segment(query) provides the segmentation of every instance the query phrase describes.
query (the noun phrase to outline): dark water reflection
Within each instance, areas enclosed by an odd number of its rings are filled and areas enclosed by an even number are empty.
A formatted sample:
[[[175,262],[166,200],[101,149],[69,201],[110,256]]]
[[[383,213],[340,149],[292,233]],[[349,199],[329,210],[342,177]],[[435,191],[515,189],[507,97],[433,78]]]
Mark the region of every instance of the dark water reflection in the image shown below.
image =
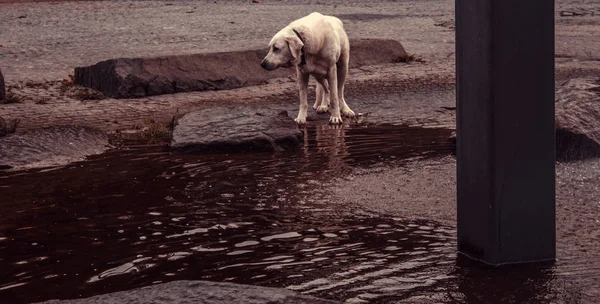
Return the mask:
[[[0,173],[1,200],[0,211],[0,303],[25,303],[58,298],[75,298],[181,279],[199,279],[284,287],[310,294],[352,303],[408,301],[414,303],[491,303],[500,298],[513,303],[544,303],[554,293],[548,290],[553,271],[546,268],[518,273],[493,271],[456,265],[454,229],[429,221],[380,217],[354,216],[352,212],[329,201],[321,190],[324,183],[349,171],[354,167],[364,167],[392,160],[432,157],[451,153],[450,130],[413,128],[393,126],[378,126],[341,129],[323,127],[307,129],[305,146],[299,152],[272,154],[191,155],[171,154],[163,147],[132,147],[92,157],[86,161],[59,168]],[[524,286],[525,292],[506,295],[515,285]]]

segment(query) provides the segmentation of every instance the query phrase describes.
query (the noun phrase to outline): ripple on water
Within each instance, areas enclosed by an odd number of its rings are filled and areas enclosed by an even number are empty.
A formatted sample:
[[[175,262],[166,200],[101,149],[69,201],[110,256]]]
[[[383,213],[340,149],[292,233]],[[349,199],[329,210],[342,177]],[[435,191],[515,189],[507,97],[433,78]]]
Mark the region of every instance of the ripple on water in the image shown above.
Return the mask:
[[[254,246],[260,244],[260,242],[256,241],[243,241],[245,242],[238,243],[233,246],[238,247],[243,247]]]
[[[293,258],[293,256],[287,255],[280,255],[282,256],[277,256],[265,258],[262,260],[267,261],[273,261],[285,259]]]
[[[303,236],[300,233],[296,232],[289,232],[287,233],[283,233],[269,236],[263,237],[262,236],[261,240],[267,242],[272,240],[281,239],[285,239],[301,237]]]
[[[147,268],[153,267],[155,264],[146,263],[142,263],[151,259],[149,256],[144,258],[140,258],[111,269],[107,270],[103,272],[98,275],[92,277],[86,282],[93,283],[111,277],[131,273],[135,273]]]
[[[208,232],[208,229],[206,228],[195,228],[195,229],[184,231],[184,232],[180,234],[176,234],[167,236],[167,238],[174,238],[179,237],[192,235],[200,233],[204,233]]]
[[[228,252],[227,255],[232,256],[245,254],[254,252],[252,251],[254,250],[236,250],[234,251]]]
[[[173,253],[164,255],[161,257],[166,257],[168,261],[174,261],[185,258],[193,254],[189,252],[175,252]]]
[[[224,251],[228,249],[229,248],[206,248],[202,246],[196,246],[189,249],[199,252],[215,252]]]
[[[451,293],[459,280],[469,280],[468,276],[459,277],[455,262],[455,229],[429,222],[345,214],[340,208],[322,197],[318,190],[330,177],[340,177],[353,167],[370,166],[374,158],[372,148],[387,145],[378,150],[376,163],[417,155],[440,148],[449,153],[446,134],[435,130],[420,136],[409,136],[393,128],[373,131],[347,129],[344,136],[338,136],[341,130],[318,130],[309,127],[306,132],[307,148],[297,153],[225,155],[174,155],[155,147],[149,152],[147,147],[103,154],[87,162],[52,171],[11,175],[3,179],[3,197],[15,198],[1,206],[0,267],[6,275],[0,282],[0,286],[33,302],[45,297],[70,297],[146,285],[161,281],[196,279],[239,282],[290,288],[304,293],[339,300],[359,299],[375,302],[390,296],[426,295]],[[24,251],[16,251],[13,242],[23,244],[40,243]],[[48,235],[52,235],[53,250],[44,249]],[[151,236],[145,242],[138,242],[140,236]],[[40,256],[49,256],[45,261],[34,260]],[[346,142],[327,142],[337,138]],[[421,145],[410,145],[416,139]]]
[[[0,286],[0,291],[5,290],[6,290],[18,287],[23,286],[27,284],[29,284],[25,282],[23,283],[18,283],[10,284],[2,286]]]

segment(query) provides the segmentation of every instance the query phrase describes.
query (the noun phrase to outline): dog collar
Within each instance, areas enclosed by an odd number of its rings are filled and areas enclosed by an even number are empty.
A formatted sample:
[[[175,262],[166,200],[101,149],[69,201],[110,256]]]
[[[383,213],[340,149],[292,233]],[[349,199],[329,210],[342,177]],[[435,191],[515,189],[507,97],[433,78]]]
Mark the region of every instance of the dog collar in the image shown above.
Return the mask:
[[[301,66],[306,64],[305,56],[304,51],[304,45],[305,43],[303,39],[299,33],[299,32],[294,29],[292,29],[293,31],[301,41],[303,43],[303,47],[301,49],[301,62],[300,64]]]

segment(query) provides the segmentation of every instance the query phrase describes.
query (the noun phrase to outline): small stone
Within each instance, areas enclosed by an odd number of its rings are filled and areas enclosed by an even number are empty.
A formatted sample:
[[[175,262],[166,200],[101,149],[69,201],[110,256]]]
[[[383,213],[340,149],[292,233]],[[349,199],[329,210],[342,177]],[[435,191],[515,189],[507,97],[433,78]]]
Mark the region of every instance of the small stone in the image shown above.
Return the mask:
[[[4,79],[1,69],[0,71],[0,103],[2,103],[6,100],[6,96],[5,85]]]
[[[0,118],[0,137],[4,136],[8,133],[7,131],[7,127],[6,122],[1,116]]]

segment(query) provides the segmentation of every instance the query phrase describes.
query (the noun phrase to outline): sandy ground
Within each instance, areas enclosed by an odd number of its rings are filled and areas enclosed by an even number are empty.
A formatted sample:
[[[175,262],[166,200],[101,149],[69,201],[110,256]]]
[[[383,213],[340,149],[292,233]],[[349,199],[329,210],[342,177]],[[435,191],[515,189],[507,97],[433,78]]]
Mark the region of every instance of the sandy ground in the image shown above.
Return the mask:
[[[314,11],[337,15],[346,20],[346,26],[349,36],[359,38],[368,37],[391,38],[401,41],[410,52],[430,58],[445,58],[453,53],[454,44],[452,31],[446,27],[435,25],[450,23],[453,13],[453,1],[425,1],[427,5],[417,5],[413,2],[405,1],[397,3],[384,1],[368,4],[358,1],[330,1],[325,5],[315,1],[263,1],[259,4],[253,4],[249,1],[196,1],[192,2],[138,1],[119,1],[95,2],[68,2],[1,4],[0,9],[0,40],[3,46],[0,50],[0,64],[8,79],[15,81],[31,79],[36,81],[62,79],[75,67],[93,64],[99,61],[119,57],[155,56],[236,50],[266,46],[273,34],[292,20]]]
[[[29,81],[36,83],[59,80],[67,76],[75,66],[87,65],[113,57],[152,56],[234,50],[264,46],[277,30],[291,20],[314,11],[342,16],[351,37],[373,37],[397,39],[402,42],[408,52],[424,59],[426,63],[419,63],[353,71],[349,91],[357,93],[375,84],[385,90],[386,86],[446,83],[453,83],[454,62],[453,1],[438,0],[406,1],[397,2],[331,1],[320,5],[318,1],[262,1],[258,3],[226,1],[170,2],[159,1],[129,2],[114,1],[100,2],[16,3],[0,4],[0,64],[9,86],[24,94],[49,94],[47,89],[32,89],[22,85]],[[106,130],[132,127],[144,118],[155,117],[165,120],[177,113],[199,108],[213,102],[262,102],[278,98],[295,99],[295,84],[285,82],[254,88],[245,88],[224,92],[202,92],[124,101],[109,100],[81,102],[57,95],[48,105],[29,102],[0,106],[0,117],[22,119],[23,130],[66,121],[94,125]],[[450,157],[419,163],[358,171],[343,183],[333,183],[327,187],[335,201],[359,206],[364,212],[432,218],[452,225],[455,220],[455,159]],[[559,265],[563,265],[558,275],[568,276],[570,270],[580,274],[586,267],[597,272],[598,266],[596,255],[600,248],[600,188],[600,159],[593,159],[580,162],[557,164],[557,228]],[[556,0],[556,55],[559,80],[584,74],[596,75],[600,65],[600,2],[588,0]],[[584,284],[576,280],[573,287],[580,299],[592,301],[600,295],[598,277],[591,276]]]
[[[454,71],[453,1],[441,0],[413,1],[381,1],[366,3],[359,1],[328,1],[326,5],[318,1],[262,1],[258,5],[247,1],[198,1],[194,2],[174,1],[95,1],[24,3],[0,3],[0,66],[5,76],[9,91],[19,96],[22,102],[0,106],[0,116],[10,121],[18,118],[20,131],[58,124],[74,124],[92,126],[109,131],[135,128],[150,119],[168,123],[173,116],[203,107],[207,101],[226,102],[247,101],[268,102],[285,96],[291,100],[295,97],[295,85],[287,81],[264,86],[221,92],[206,92],[170,95],[123,101],[110,99],[83,101],[62,88],[61,80],[72,74],[73,67],[93,64],[99,61],[119,57],[141,57],[236,50],[266,46],[271,36],[291,20],[314,11],[337,15],[342,18],[350,36],[356,38],[389,38],[401,41],[409,53],[425,61],[419,63],[390,65],[371,69],[365,68],[351,71],[348,88],[351,94],[370,86],[420,86],[435,83],[452,84]],[[600,44],[599,19],[593,14],[600,8],[600,4],[590,1],[561,1],[557,2],[556,32],[557,74],[559,80],[578,75],[594,75],[600,67],[598,48]]]
[[[246,1],[94,1],[25,3],[0,3],[0,45],[0,64],[9,83],[29,79],[37,81],[63,79],[76,66],[90,65],[102,60],[119,57],[154,56],[235,50],[266,46],[271,36],[290,21],[313,11],[336,15],[343,19],[349,36],[357,38],[375,37],[396,39],[402,42],[407,50],[430,61],[445,61],[451,63],[454,59],[454,0],[404,0],[400,1],[379,1],[367,3],[363,1],[327,1],[326,5],[319,1],[261,1],[259,5]],[[600,58],[599,49],[600,39],[597,14],[600,10],[600,2],[587,0],[557,0],[556,5],[556,53],[559,58],[576,58],[580,61],[594,61]]]

